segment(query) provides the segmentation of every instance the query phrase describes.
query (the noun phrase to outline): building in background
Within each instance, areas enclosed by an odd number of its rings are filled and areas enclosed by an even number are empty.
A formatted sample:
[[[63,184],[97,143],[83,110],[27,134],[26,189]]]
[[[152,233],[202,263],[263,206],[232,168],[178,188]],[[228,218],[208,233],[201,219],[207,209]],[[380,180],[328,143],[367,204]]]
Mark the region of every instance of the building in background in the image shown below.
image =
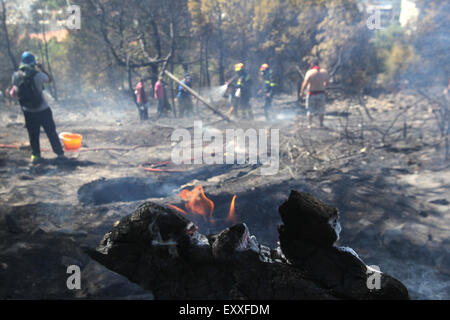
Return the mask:
[[[415,24],[417,21],[419,13],[419,9],[417,8],[415,0],[361,0],[362,8],[368,17],[373,15],[375,12],[379,13],[380,22],[379,29],[384,29],[396,24],[413,29]]]
[[[364,11],[368,17],[375,15],[380,18],[379,25],[376,27],[379,29],[384,29],[394,24],[398,24],[401,11],[401,0],[362,0],[362,6]]]
[[[58,31],[66,28],[67,22],[67,13],[64,6],[58,9],[50,9],[46,8],[42,9],[33,9],[37,2],[36,0],[25,0],[17,1],[9,0],[6,2],[7,18],[6,24],[11,25],[32,25],[37,26],[39,25],[44,26],[45,30],[50,31]]]
[[[409,27],[413,29],[414,29],[416,24],[418,20],[419,14],[420,12],[416,4],[416,1],[412,0],[402,0],[401,3],[401,11],[399,21],[402,27]]]

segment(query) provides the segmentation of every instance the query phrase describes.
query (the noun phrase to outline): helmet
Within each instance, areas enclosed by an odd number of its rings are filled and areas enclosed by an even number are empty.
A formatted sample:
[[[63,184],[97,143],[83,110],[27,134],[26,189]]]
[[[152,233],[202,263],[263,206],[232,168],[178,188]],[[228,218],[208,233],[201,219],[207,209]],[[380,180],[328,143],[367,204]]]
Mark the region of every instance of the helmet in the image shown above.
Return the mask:
[[[269,67],[270,66],[266,63],[265,63],[261,65],[260,70],[261,72],[267,70]]]
[[[35,65],[36,64],[36,60],[34,56],[34,55],[27,51],[22,54],[21,59],[22,63],[31,65]]]
[[[235,70],[236,72],[240,71],[244,69],[244,64],[242,63],[239,63],[235,64]]]

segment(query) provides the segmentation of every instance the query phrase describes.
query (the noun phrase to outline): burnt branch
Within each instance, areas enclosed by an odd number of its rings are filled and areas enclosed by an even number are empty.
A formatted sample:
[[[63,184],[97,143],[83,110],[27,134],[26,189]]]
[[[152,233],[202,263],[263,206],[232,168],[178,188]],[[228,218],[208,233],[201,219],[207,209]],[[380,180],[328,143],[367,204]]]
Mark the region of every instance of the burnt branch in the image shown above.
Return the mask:
[[[123,35],[123,28],[121,28],[121,23],[119,23],[119,29],[121,36],[118,46],[115,46],[109,35],[108,28],[108,21],[106,17],[107,12],[105,8],[100,1],[90,0],[89,1],[93,7],[98,9],[97,12],[99,12],[96,16],[100,23],[101,27],[100,27],[102,35],[104,40],[111,52],[118,65],[134,69],[136,68],[149,67],[162,63],[167,62],[171,55],[172,49],[171,50],[166,58],[162,58],[158,55],[154,57],[150,57],[147,52],[147,50],[143,50],[146,60],[142,62],[131,62],[129,58],[129,54],[124,46]],[[120,20],[121,22],[123,11],[119,14],[121,15]],[[135,37],[139,40],[139,35]]]
[[[342,59],[343,49],[340,49],[339,52],[337,61],[334,67],[333,68],[330,73],[330,78],[334,77],[334,76],[338,70],[341,66],[342,62]]]
[[[420,89],[416,90],[426,99],[431,103],[437,106],[439,106],[439,108],[434,108],[433,111],[434,116],[435,116],[438,127],[441,133],[441,137],[444,137],[450,134],[450,112],[448,107],[448,103],[432,98],[425,93]]]
[[[173,19],[170,24],[170,35],[171,43],[170,50],[168,54],[163,63],[162,68],[161,66],[160,76],[162,76],[164,75],[169,61],[172,57],[174,53],[175,49],[175,41],[174,30],[174,26]]]

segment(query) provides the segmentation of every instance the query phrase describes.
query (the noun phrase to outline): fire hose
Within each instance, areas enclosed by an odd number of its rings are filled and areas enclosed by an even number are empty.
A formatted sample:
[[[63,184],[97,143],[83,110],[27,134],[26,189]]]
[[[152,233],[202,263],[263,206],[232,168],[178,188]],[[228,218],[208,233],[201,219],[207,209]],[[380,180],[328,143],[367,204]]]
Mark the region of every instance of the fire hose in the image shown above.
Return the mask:
[[[139,148],[150,147],[150,145],[135,145],[137,146],[127,147],[108,147],[86,148],[82,148],[75,150],[64,150],[67,152],[79,152],[100,151],[129,151],[134,150]],[[20,149],[30,147],[27,145],[14,145],[0,144],[0,149],[3,148]],[[43,152],[50,152],[53,150],[49,149],[44,149],[46,148],[40,150]]]
[[[158,168],[160,167],[169,165],[174,164],[170,161],[159,161],[161,162],[149,163],[144,163],[139,165],[138,167],[143,170],[149,172],[183,172],[183,170],[172,169],[166,168]],[[149,145],[137,145],[130,147],[108,147],[86,148],[82,148],[78,150],[65,150],[71,152],[79,152],[100,151],[107,151],[111,150],[116,151],[128,151],[133,150],[144,147],[146,147]],[[0,149],[16,149],[18,150],[29,146],[24,145],[4,144],[0,144]],[[42,152],[50,152],[53,150],[47,149],[41,149]]]
[[[144,163],[138,166],[140,168],[148,172],[185,172],[185,170],[181,170],[165,168],[164,169],[158,168],[158,167],[170,165],[174,165],[172,161],[158,161],[160,162],[150,163]],[[191,161],[195,160],[193,159],[195,158],[191,158]]]
[[[0,144],[0,148],[5,148],[18,149],[26,147],[27,146],[21,145],[12,145]]]
[[[161,162],[152,163],[148,163],[140,164],[139,167],[141,169],[148,172],[183,172],[183,170],[170,169],[166,168],[159,168],[157,167],[166,166],[172,164],[172,162],[170,161],[159,161]]]

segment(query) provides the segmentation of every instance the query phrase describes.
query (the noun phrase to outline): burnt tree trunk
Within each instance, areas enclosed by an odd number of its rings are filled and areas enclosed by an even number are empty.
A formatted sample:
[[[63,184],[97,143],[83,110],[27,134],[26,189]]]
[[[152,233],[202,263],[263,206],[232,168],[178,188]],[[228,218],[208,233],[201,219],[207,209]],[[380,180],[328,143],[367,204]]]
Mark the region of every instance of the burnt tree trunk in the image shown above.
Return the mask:
[[[127,62],[126,67],[127,75],[128,89],[129,93],[137,107],[138,107],[137,97],[136,96],[134,92],[134,87],[132,81],[132,70],[129,65],[129,59],[127,56]]]
[[[200,64],[199,81],[198,93],[201,95],[202,94],[202,90],[204,83],[203,78],[204,80],[204,75],[203,68],[204,70],[203,63],[203,41],[201,41],[200,46],[199,60]],[[199,114],[199,101],[200,100],[196,99],[195,110],[195,114]]]
[[[45,59],[47,63],[47,69],[50,75],[53,80],[49,85],[50,91],[53,97],[56,101],[58,101],[58,97],[56,85],[56,81],[54,77],[49,59],[48,48],[48,42],[46,38],[46,32],[45,25],[43,25],[42,30],[42,31],[44,46]]]
[[[6,10],[5,1],[1,0],[2,10],[1,18],[1,22],[5,39],[5,42],[9,58],[10,58],[11,64],[14,70],[18,70],[18,65],[14,55],[12,51],[8,30],[6,22],[7,18],[7,14]]]
[[[151,23],[152,30],[153,36],[153,43],[156,53],[156,59],[160,59],[162,55],[161,44],[158,26],[154,20],[152,20]],[[154,87],[156,83],[158,80],[158,66],[157,64],[153,64],[151,65],[152,75],[151,81],[152,83],[152,94],[154,97]]]
[[[211,86],[211,84],[209,70],[209,53],[208,49],[209,39],[209,35],[207,35],[205,41],[205,73],[206,83],[209,89]]]
[[[220,7],[219,5],[219,9],[218,20],[219,18],[218,27],[218,39],[219,43],[218,47],[219,53],[219,85],[223,85],[225,82],[224,59],[224,47],[223,43],[224,39],[223,40],[222,20],[222,12],[220,11]]]
[[[175,89],[174,86],[173,80],[170,84],[171,101],[172,109],[173,115],[175,119],[177,116],[176,105],[175,101],[176,91],[177,86],[175,84]],[[172,63],[170,63],[170,72],[173,73],[174,68],[174,64]]]

